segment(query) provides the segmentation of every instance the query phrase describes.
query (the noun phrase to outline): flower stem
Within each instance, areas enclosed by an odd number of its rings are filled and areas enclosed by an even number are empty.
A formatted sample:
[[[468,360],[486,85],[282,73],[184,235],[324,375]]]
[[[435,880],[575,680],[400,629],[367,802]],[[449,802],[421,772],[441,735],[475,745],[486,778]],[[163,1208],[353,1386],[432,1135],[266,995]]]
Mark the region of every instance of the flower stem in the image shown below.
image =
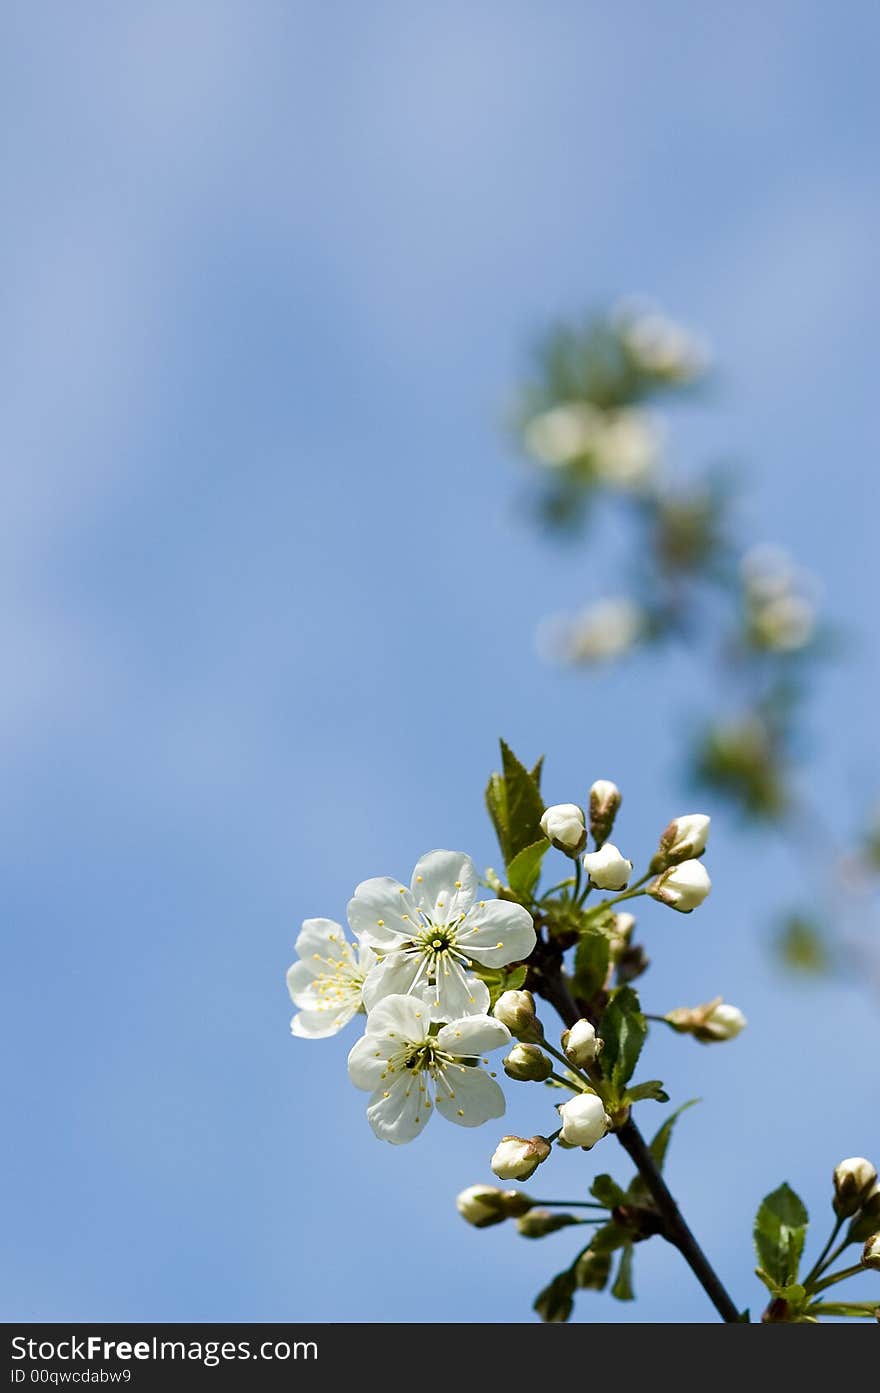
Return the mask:
[[[607,1210],[607,1206],[595,1201],[568,1201],[545,1199],[536,1199],[533,1204],[538,1207],[582,1208]]]
[[[665,1238],[678,1249],[704,1289],[724,1322],[737,1323],[741,1320],[739,1312],[693,1235],[666,1183],[640,1131],[631,1117],[614,1134],[629,1156],[645,1183],[663,1220]],[[542,972],[539,991],[554,1007],[567,1026],[574,1026],[581,1014],[570,993],[557,963],[553,968],[546,964]]]
[[[812,1284],[833,1259],[833,1256],[829,1256],[834,1243],[845,1221],[844,1217],[840,1216],[836,1220],[835,1224],[827,1241],[813,1267],[803,1281],[803,1285],[809,1290]]]
[[[815,1284],[813,1291],[817,1294],[823,1290],[845,1279],[863,1273],[866,1269],[861,1262],[847,1268],[832,1274]]]

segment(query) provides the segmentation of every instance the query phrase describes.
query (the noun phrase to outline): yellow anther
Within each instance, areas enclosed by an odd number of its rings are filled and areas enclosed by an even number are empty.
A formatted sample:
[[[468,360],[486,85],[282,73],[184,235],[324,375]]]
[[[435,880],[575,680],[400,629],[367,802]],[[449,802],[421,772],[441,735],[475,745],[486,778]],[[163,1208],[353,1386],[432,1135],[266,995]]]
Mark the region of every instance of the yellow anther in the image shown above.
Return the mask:
[[[460,1117],[464,1117],[464,1110],[462,1109],[458,1109],[456,1114]]]
[[[496,949],[502,949],[504,946],[503,941],[498,941],[496,944]]]
[[[462,887],[462,882],[460,881],[456,881],[455,884],[455,888],[457,889],[461,889]]]
[[[385,922],[383,919],[379,919],[378,921],[377,919],[377,926],[382,927],[383,927]]]
[[[419,874],[416,878],[417,883],[421,883],[423,880],[423,876]]]
[[[386,1092],[383,1092],[383,1098],[387,1098],[390,1097],[390,1093],[388,1091],[384,1091]]]
[[[457,1030],[455,1033],[456,1038],[460,1038],[461,1036],[461,1032]]]

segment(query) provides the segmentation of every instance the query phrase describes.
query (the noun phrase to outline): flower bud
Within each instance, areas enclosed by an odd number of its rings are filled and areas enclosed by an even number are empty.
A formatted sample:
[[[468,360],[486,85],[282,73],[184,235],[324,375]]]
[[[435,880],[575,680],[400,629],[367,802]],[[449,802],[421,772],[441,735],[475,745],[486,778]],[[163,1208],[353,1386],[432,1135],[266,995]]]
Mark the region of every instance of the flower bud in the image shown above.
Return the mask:
[[[633,863],[624,857],[613,843],[607,842],[597,851],[583,855],[583,865],[593,885],[604,890],[615,891],[623,890],[626,886],[633,868]]]
[[[517,1229],[521,1235],[530,1238],[539,1238],[579,1222],[574,1214],[566,1213],[554,1213],[548,1210],[535,1208],[517,1221]]]
[[[504,1071],[511,1078],[518,1081],[534,1081],[543,1082],[549,1077],[553,1070],[552,1062],[535,1043],[520,1043],[515,1045],[503,1062]]]
[[[711,879],[700,861],[691,859],[671,867],[655,878],[647,888],[647,894],[682,913],[690,912],[704,901],[711,889]]]
[[[661,836],[658,850],[651,863],[651,870],[657,873],[672,865],[701,855],[706,847],[711,819],[708,815],[698,814],[681,815],[669,823]]]
[[[561,1037],[562,1050],[571,1063],[577,1067],[592,1063],[602,1049],[603,1041],[597,1037],[595,1029],[591,1023],[585,1019],[581,1019],[563,1033]]]
[[[734,1038],[747,1026],[746,1018],[738,1008],[724,1002],[720,996],[711,1001],[693,1008],[677,1008],[667,1013],[664,1019],[680,1033],[689,1033],[702,1043],[723,1042]]]
[[[545,1138],[536,1135],[528,1139],[515,1136],[506,1136],[501,1139],[492,1157],[491,1169],[499,1178],[507,1180],[524,1180],[529,1178],[543,1161],[550,1155],[551,1147]]]
[[[610,1253],[600,1252],[596,1253],[588,1249],[579,1257],[575,1271],[578,1288],[600,1291],[604,1289],[607,1283],[611,1268],[612,1258]]]
[[[543,1030],[535,1012],[534,998],[531,992],[523,990],[508,990],[501,994],[493,1009],[494,1017],[509,1029],[512,1035],[522,1041],[539,1042],[543,1039]]]
[[[630,944],[636,923],[635,915],[625,912],[617,912],[612,916],[613,922],[610,933],[611,953],[615,960],[625,951]]]
[[[880,1270],[880,1232],[877,1232],[866,1240],[861,1259],[862,1265],[868,1268],[876,1270]]]
[[[562,1121],[561,1138],[567,1145],[589,1149],[603,1137],[611,1124],[611,1120],[606,1113],[602,1100],[595,1094],[582,1093],[558,1107]]]
[[[589,797],[590,830],[598,846],[602,845],[611,833],[616,815],[622,800],[622,796],[616,784],[608,780],[597,780],[591,787]]]
[[[844,1160],[835,1168],[833,1178],[835,1197],[833,1202],[834,1210],[839,1217],[850,1217],[859,1210],[877,1181],[877,1170],[871,1162],[862,1157],[852,1157]]]
[[[872,1236],[876,1231],[880,1230],[880,1181],[876,1181],[862,1198],[860,1209],[852,1220],[848,1234],[850,1241],[862,1241]]]
[[[534,1202],[528,1196],[516,1191],[504,1191],[492,1186],[473,1185],[462,1191],[457,1197],[456,1204],[458,1211],[467,1222],[478,1228],[492,1226],[509,1218],[520,1217],[528,1212]]]
[[[553,846],[574,858],[586,848],[587,836],[584,813],[579,806],[570,803],[550,806],[545,811],[541,819],[540,824],[542,830]]]

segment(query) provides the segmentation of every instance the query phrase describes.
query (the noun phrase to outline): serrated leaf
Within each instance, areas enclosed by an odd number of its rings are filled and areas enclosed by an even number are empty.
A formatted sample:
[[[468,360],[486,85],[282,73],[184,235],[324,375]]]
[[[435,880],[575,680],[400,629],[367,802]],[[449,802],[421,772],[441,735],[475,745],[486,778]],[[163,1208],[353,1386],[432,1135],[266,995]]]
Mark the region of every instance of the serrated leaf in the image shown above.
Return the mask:
[[[576,1289],[576,1279],[573,1267],[559,1274],[539,1293],[534,1302],[533,1308],[543,1321],[551,1323],[560,1323],[568,1320],[572,1312],[574,1293]]]
[[[626,1198],[625,1191],[607,1174],[599,1174],[594,1180],[590,1188],[590,1194],[600,1203],[612,1209],[624,1202]]]
[[[544,755],[540,756],[530,773],[530,775],[540,793],[540,787],[544,761]]]
[[[577,995],[586,1000],[590,1000],[602,989],[607,979],[610,962],[610,942],[606,934],[599,929],[590,929],[582,935],[578,943],[575,955],[574,983]]]
[[[632,1244],[627,1244],[623,1249],[614,1283],[611,1289],[611,1295],[621,1301],[631,1301],[635,1299],[635,1295],[632,1283],[633,1249]]]
[[[669,1096],[666,1092],[661,1080],[650,1080],[633,1086],[627,1090],[627,1101],[634,1102],[649,1099],[663,1103],[669,1101]]]
[[[521,900],[530,900],[538,883],[543,859],[550,847],[549,839],[541,839],[517,853],[510,862],[507,868],[509,886]]]
[[[808,1213],[803,1203],[794,1191],[785,1183],[762,1201],[756,1216],[754,1228],[754,1242],[761,1268],[778,1287],[783,1288],[796,1282],[808,1226]]]
[[[647,1035],[647,1026],[645,1018],[641,1011],[638,996],[633,988],[626,986],[617,989],[602,1016],[601,1033],[604,1043],[602,1062],[605,1074],[617,1088],[622,1088],[629,1080],[636,1066]]]
[[[507,829],[507,865],[522,850],[542,839],[540,821],[545,809],[538,784],[533,776],[521,763],[504,740],[500,741],[505,791]]]

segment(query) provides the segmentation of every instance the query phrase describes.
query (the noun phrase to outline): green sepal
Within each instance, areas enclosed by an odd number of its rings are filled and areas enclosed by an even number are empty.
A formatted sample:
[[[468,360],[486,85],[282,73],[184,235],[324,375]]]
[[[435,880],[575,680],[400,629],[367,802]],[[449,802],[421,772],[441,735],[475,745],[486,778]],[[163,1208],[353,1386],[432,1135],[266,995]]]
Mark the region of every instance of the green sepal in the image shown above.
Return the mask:
[[[571,1315],[577,1282],[574,1267],[558,1274],[538,1295],[533,1304],[533,1308],[543,1321],[550,1323],[559,1323],[567,1321]]]
[[[614,1209],[625,1202],[626,1195],[622,1188],[607,1173],[596,1176],[590,1188],[590,1194],[601,1204],[610,1209]]]
[[[662,1103],[669,1102],[669,1097],[660,1080],[650,1080],[633,1086],[626,1091],[625,1102],[632,1103],[648,1099]]]
[[[631,1301],[635,1299],[635,1294],[632,1283],[633,1253],[633,1247],[632,1243],[627,1243],[623,1249],[614,1283],[611,1289],[611,1295],[619,1301]]]

